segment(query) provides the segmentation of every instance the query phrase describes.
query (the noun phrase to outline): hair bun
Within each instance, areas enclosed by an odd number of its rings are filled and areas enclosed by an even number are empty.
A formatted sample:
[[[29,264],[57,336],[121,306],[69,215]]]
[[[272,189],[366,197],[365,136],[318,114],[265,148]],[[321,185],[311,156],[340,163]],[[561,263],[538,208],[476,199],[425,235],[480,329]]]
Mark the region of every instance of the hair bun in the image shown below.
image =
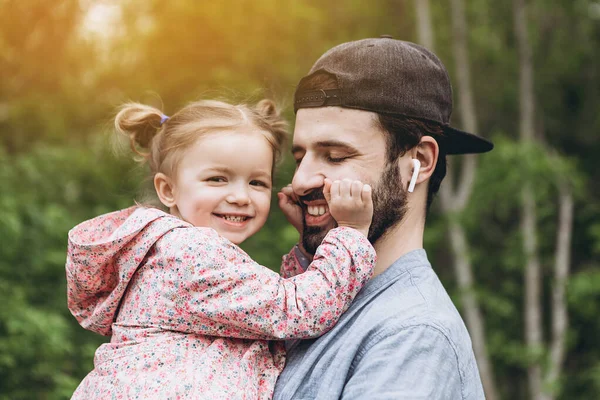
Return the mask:
[[[127,103],[120,107],[120,110],[115,118],[115,127],[117,131],[128,136],[130,140],[130,144],[133,151],[140,155],[147,156],[147,154],[143,154],[138,151],[137,146],[145,149],[149,149],[152,140],[161,127],[161,120],[163,116],[162,112],[156,108],[138,103]]]
[[[266,118],[277,118],[281,115],[274,101],[267,99],[263,99],[257,103],[255,107],[257,113]]]

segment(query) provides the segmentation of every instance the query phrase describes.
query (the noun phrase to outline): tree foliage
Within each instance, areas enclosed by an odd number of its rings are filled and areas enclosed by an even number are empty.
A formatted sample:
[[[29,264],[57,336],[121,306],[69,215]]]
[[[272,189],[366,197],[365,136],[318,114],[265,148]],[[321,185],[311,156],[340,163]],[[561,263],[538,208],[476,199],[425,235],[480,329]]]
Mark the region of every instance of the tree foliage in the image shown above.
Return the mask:
[[[295,84],[325,50],[340,42],[385,34],[414,41],[416,31],[411,0],[331,1],[224,0],[219,2],[169,1],[0,0],[0,239],[0,399],[65,399],[92,367],[93,350],[106,339],[82,330],[66,308],[64,263],[68,229],[87,218],[130,205],[144,184],[145,170],[132,162],[128,154],[115,154],[105,135],[116,105],[131,99],[161,106],[167,114],[197,98],[219,97],[235,101],[254,101],[266,95],[283,103],[286,116],[292,121],[291,98]],[[527,349],[523,341],[522,250],[518,221],[519,191],[523,181],[532,180],[539,213],[540,251],[546,289],[551,285],[557,216],[555,176],[565,176],[574,189],[576,205],[572,255],[573,274],[568,286],[570,322],[566,366],[557,387],[562,399],[600,398],[600,309],[600,191],[597,155],[600,151],[600,68],[600,4],[595,0],[534,0],[529,3],[537,107],[536,125],[541,141],[560,152],[550,153],[544,146],[516,144],[518,124],[518,70],[510,2],[467,1],[470,60],[480,133],[496,141],[496,150],[480,157],[477,184],[466,211],[457,215],[467,228],[477,285],[476,290],[486,321],[486,334],[502,398],[526,398],[526,368],[533,358],[546,358],[548,349]],[[273,212],[265,228],[243,246],[257,261],[274,269],[298,237],[273,204]],[[427,222],[425,244],[434,267],[460,306],[452,271],[444,220],[435,206]],[[448,0],[432,2],[437,52],[454,77]],[[102,35],[90,36],[85,24],[92,8],[98,5],[116,6],[120,13],[107,21]],[[294,164],[288,159],[278,172],[276,188],[290,181]],[[460,158],[449,158],[450,164],[460,164]],[[549,335],[549,315],[544,330]]]

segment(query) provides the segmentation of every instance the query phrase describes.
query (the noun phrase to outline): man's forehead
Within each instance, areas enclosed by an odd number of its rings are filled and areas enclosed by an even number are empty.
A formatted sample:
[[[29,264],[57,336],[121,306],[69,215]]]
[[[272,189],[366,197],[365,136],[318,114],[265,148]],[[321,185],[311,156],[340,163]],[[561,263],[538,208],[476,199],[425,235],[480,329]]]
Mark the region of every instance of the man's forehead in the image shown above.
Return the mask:
[[[352,146],[361,147],[370,142],[384,139],[377,122],[377,115],[371,112],[337,107],[322,107],[320,108],[307,108],[298,110],[294,132],[293,140],[294,146],[309,146],[318,143],[332,141],[341,143],[345,143]]]

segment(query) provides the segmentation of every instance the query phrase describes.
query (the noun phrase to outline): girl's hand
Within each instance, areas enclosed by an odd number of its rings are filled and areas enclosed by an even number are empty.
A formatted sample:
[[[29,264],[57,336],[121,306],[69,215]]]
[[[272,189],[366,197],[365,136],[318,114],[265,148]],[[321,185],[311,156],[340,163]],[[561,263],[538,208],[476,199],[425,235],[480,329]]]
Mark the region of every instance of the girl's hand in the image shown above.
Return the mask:
[[[323,192],[328,204],[330,213],[337,222],[339,226],[347,226],[355,229],[367,236],[372,219],[373,213],[372,190],[370,185],[348,179],[332,181],[326,177]]]
[[[291,185],[286,185],[288,186],[283,187],[277,195],[279,200],[278,203],[280,208],[290,224],[292,224],[300,234],[302,234],[303,228],[303,215],[301,207],[298,204],[298,198],[292,189]]]

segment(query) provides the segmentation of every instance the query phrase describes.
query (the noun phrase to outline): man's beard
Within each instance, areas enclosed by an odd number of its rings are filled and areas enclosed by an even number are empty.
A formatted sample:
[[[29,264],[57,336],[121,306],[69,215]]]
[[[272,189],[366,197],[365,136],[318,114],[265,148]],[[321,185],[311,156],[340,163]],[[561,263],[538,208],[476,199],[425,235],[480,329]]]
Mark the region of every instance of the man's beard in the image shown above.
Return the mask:
[[[373,203],[373,217],[368,236],[369,241],[373,244],[379,239],[392,227],[399,223],[404,218],[407,208],[407,194],[402,182],[398,165],[394,163],[386,167],[372,193]],[[337,223],[332,219],[331,226],[322,227],[312,226],[307,226],[304,219],[303,236],[303,247],[309,254],[314,254],[329,230],[337,227]],[[322,189],[318,189],[299,199],[303,201],[311,201],[324,199]]]

